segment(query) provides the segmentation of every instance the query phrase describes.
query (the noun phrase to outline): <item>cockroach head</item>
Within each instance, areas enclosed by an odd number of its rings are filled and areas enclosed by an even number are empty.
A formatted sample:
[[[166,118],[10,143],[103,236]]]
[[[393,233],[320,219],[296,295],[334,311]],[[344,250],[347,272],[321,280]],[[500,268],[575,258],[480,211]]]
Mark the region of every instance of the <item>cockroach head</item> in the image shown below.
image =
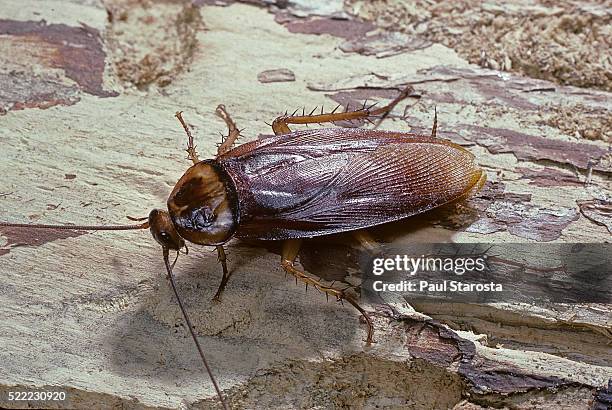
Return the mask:
[[[152,235],[157,242],[165,249],[178,251],[185,246],[185,242],[181,237],[176,230],[168,212],[164,210],[153,209],[148,216],[149,227]]]
[[[238,203],[235,185],[228,174],[213,160],[206,160],[198,163],[189,168],[177,183],[169,197],[167,202],[169,214],[176,229],[181,237],[191,242],[202,245],[217,245],[227,242],[235,231],[238,224]]]

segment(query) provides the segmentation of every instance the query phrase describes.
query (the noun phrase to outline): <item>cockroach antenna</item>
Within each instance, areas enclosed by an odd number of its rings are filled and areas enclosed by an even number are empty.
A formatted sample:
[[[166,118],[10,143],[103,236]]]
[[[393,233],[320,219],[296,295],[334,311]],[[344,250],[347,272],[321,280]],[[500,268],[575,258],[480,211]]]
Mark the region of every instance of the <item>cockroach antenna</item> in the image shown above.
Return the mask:
[[[15,227],[22,228],[45,229],[54,229],[77,230],[115,230],[124,230],[149,229],[149,223],[148,221],[141,224],[133,225],[69,225],[41,224],[13,223],[0,222],[0,227]]]
[[[229,410],[229,408],[222,394],[219,386],[206,359],[205,355],[195,333],[187,312],[183,304],[178,292],[174,276],[172,269],[175,264],[170,265],[169,260],[169,250],[167,247],[163,247],[163,256],[169,280],[179,306],[193,340],[196,346],[205,368],[208,374],[224,409]],[[178,252],[177,257],[178,259]]]

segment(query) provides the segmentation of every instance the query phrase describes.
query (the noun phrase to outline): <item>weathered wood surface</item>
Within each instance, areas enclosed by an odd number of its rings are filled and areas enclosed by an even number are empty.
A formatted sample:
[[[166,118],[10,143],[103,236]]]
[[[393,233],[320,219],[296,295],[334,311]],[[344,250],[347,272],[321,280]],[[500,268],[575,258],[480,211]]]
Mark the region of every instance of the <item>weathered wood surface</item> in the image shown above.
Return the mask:
[[[166,197],[186,167],[183,133],[172,114],[179,109],[194,128],[201,157],[211,156],[225,124],[213,114],[217,103],[225,104],[248,140],[270,131],[265,122],[287,109],[388,100],[409,83],[418,95],[399,105],[382,128],[428,132],[437,106],[440,134],[470,148],[490,179],[480,196],[448,214],[410,222],[393,239],[395,246],[415,241],[510,242],[529,241],[610,242],[611,95],[603,90],[577,88],[474,66],[430,36],[376,29],[376,23],[355,20],[341,2],[289,2],[286,8],[223,2],[45,1],[46,7],[37,2],[0,0],[0,140],[1,149],[0,220],[20,222],[126,223],[125,215],[144,216],[154,207],[164,208]],[[364,349],[364,330],[351,306],[342,307],[283,278],[277,256],[260,246],[230,243],[230,266],[235,272],[221,305],[209,302],[221,277],[214,252],[197,248],[178,262],[179,286],[223,389],[235,408],[407,407],[473,409],[491,405],[518,408],[585,408],[612,374],[610,305],[506,304],[481,305],[417,304],[411,307],[402,300],[367,307],[374,314],[378,344]],[[4,228],[0,229],[0,407],[12,407],[4,392],[42,387],[67,390],[71,407],[142,408],[216,407],[216,397],[201,367],[164,277],[160,251],[147,232],[102,233],[36,232]],[[599,7],[583,9],[599,20]],[[481,13],[503,8],[500,1]],[[506,11],[520,13],[520,2]]]

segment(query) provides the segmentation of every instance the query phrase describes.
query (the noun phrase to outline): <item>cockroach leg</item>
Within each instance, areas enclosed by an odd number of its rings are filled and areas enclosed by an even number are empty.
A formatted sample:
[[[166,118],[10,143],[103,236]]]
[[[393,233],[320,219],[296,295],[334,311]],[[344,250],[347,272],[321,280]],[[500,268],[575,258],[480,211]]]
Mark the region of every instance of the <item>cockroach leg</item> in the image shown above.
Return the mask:
[[[188,154],[187,159],[191,160],[194,165],[200,161],[197,154],[194,143],[193,137],[189,128],[185,122],[182,117],[182,111],[177,111],[175,116],[181,124],[188,137],[188,143],[186,151]]]
[[[281,135],[291,133],[291,129],[287,126],[289,125],[283,121],[289,118],[302,118],[300,117],[292,117],[280,116],[275,119],[272,124],[272,128],[275,135]]]
[[[343,296],[345,300],[346,300],[362,314],[362,316],[365,320],[368,327],[368,331],[366,341],[366,345],[369,346],[374,342],[373,338],[374,330],[373,322],[365,310],[360,306],[352,295],[347,294]]]
[[[339,290],[323,284],[307,275],[302,271],[298,269],[294,266],[295,261],[300,248],[301,240],[286,240],[283,244],[281,260],[281,265],[286,272],[294,276],[298,280],[317,289],[327,295],[335,296],[338,301],[346,300],[358,310],[363,315],[368,327],[368,332],[366,342],[368,346],[373,342],[373,324],[367,312],[360,306],[352,295],[347,293],[343,290]]]
[[[432,138],[436,138],[437,134],[437,107],[434,107],[434,121],[431,134]]]
[[[213,298],[213,301],[220,302],[222,294],[230,278],[231,274],[228,270],[227,265],[227,259],[225,251],[222,245],[217,245],[216,248],[218,256],[218,261],[222,264],[223,275],[222,280],[218,289],[216,293]]]
[[[312,115],[315,111],[308,115],[295,116],[286,114],[278,117],[272,122],[272,129],[277,136],[291,132],[289,124],[306,124],[333,122],[340,121],[348,121],[358,119],[364,119],[375,116],[381,116],[380,120],[384,119],[393,108],[402,100],[409,96],[415,90],[409,85],[402,93],[386,106],[378,109],[372,109],[375,104],[368,107],[364,107],[354,111],[348,111],[337,113],[318,114]]]
[[[354,237],[366,251],[373,255],[377,255],[382,253],[382,247],[368,232],[363,230],[353,231],[352,234]]]
[[[217,157],[224,154],[230,150],[240,134],[240,130],[236,126],[235,122],[232,120],[230,115],[228,114],[224,105],[222,103],[216,107],[215,114],[224,120],[228,128],[228,135],[223,139],[221,144],[218,148]]]

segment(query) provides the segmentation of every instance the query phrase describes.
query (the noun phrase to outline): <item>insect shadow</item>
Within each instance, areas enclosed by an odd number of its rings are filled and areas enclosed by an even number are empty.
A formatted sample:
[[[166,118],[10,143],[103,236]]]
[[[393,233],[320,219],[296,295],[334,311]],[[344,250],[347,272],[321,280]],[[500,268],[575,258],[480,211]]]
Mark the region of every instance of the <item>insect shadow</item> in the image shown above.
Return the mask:
[[[205,250],[182,260],[176,267],[179,272],[176,283],[181,296],[191,313],[193,328],[202,343],[206,344],[211,363],[222,386],[225,379],[240,375],[245,378],[260,369],[268,367],[286,359],[320,359],[322,351],[340,343],[363,339],[362,328],[355,326],[356,316],[349,304],[343,308],[335,299],[327,301],[323,294],[313,289],[306,292],[303,284],[296,285],[278,266],[274,257],[270,257],[268,243],[241,242],[231,246],[228,253],[231,269],[235,272],[221,302],[211,302],[219,279],[218,274],[214,268],[217,264],[216,256]],[[139,307],[124,314],[105,339],[104,347],[112,372],[125,376],[141,374],[165,384],[175,384],[188,395],[194,392],[202,393],[203,376],[197,351],[184,348],[187,336],[184,320],[164,276],[156,275],[147,281],[145,289],[139,297]],[[315,245],[304,248],[305,255],[321,249]],[[341,255],[344,247],[329,255]]]

